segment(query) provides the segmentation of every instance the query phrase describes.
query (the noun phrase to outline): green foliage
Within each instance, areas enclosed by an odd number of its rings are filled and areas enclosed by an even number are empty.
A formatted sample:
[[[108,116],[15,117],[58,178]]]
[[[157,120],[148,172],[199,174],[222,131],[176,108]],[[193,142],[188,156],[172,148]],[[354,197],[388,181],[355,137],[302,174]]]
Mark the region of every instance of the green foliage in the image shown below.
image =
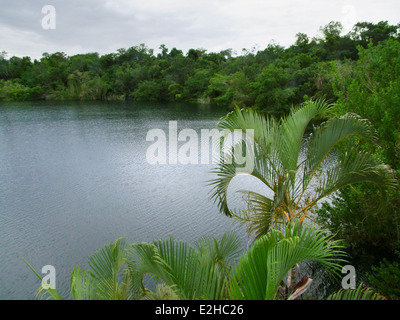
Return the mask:
[[[0,80],[0,100],[9,101],[19,101],[32,100],[36,100],[40,98],[42,93],[42,89],[40,86],[32,87],[28,87],[22,84],[17,81],[11,80]]]
[[[216,167],[213,171],[215,178],[209,183],[212,187],[211,196],[218,205],[220,212],[248,225],[248,231],[257,238],[261,237],[273,227],[301,216],[303,220],[319,201],[326,200],[328,196],[348,185],[363,183],[373,183],[383,196],[387,189],[393,189],[396,184],[391,170],[368,152],[354,148],[345,150],[337,163],[323,171],[323,164],[325,159],[334,153],[342,142],[353,137],[361,137],[372,140],[374,131],[369,122],[353,114],[330,118],[318,126],[314,126],[313,131],[305,136],[305,132],[313,120],[331,115],[335,109],[323,100],[309,100],[293,109],[289,115],[278,120],[272,117],[265,117],[252,109],[236,109],[220,120],[218,127],[219,131],[228,132],[241,129],[243,133],[248,129],[253,129],[250,148],[246,148],[248,165],[248,170],[234,161],[225,161],[227,152],[229,151],[229,159],[235,159],[237,150],[244,141],[238,141],[231,150],[221,153]],[[263,184],[271,192],[265,195],[249,190],[240,190],[244,195],[249,208],[239,210],[228,208],[228,188],[234,178],[245,173]],[[304,146],[306,159],[300,160],[300,153]],[[317,187],[313,187],[313,181],[318,181]]]
[[[294,223],[290,223],[285,226],[285,231],[272,230],[266,235],[257,240],[254,244],[240,259],[236,265],[230,283],[230,295],[232,299],[237,300],[243,299],[248,300],[272,300],[279,297],[279,291],[285,278],[292,268],[303,261],[310,260],[315,261],[321,264],[329,271],[337,274],[341,268],[339,264],[343,257],[340,244],[336,241],[332,241],[332,236],[326,235],[324,230],[309,226],[304,226],[298,220]],[[305,290],[313,280],[308,277],[303,275],[299,277],[307,282],[299,285],[290,286],[289,291],[285,296],[291,299]]]
[[[390,40],[377,46],[369,45],[367,49],[360,48],[360,59],[356,62],[352,73],[344,76],[348,77],[341,81],[346,84],[340,86],[336,93],[339,98],[338,103],[342,108],[343,112],[354,112],[370,120],[378,131],[379,141],[379,145],[375,145],[375,151],[383,157],[384,161],[391,165],[396,169],[400,168],[400,132],[398,126],[400,119],[398,108],[400,104],[400,42],[394,40]]]
[[[296,92],[296,88],[289,85],[290,75],[290,70],[281,66],[275,64],[271,64],[266,67],[263,70],[258,76],[256,80],[252,85],[254,90],[252,94],[255,98],[255,103],[258,108],[262,109],[266,109],[275,114],[280,113],[284,113],[288,110],[288,106],[292,105],[292,99]]]
[[[133,244],[128,254],[135,272],[135,277],[139,287],[144,290],[142,279],[146,274],[150,274],[161,281],[171,288],[180,299],[221,299],[225,297],[226,277],[230,270],[233,261],[239,252],[240,241],[235,233],[227,233],[219,240],[209,237],[205,237],[201,239],[193,246],[183,241],[177,241],[172,236],[168,239],[158,239],[151,243],[147,243]]]
[[[389,260],[390,259],[385,258],[380,262],[378,266],[372,266],[371,271],[368,275],[368,279],[371,286],[375,291],[382,293],[386,297],[390,299],[400,299],[400,254],[397,250],[396,253],[396,257]]]
[[[141,82],[140,82],[137,89],[128,96],[132,97],[134,100],[139,101],[160,101],[165,100],[165,96],[163,84],[156,80],[145,80]]]
[[[208,69],[196,69],[188,78],[183,86],[179,85],[182,89],[181,88],[181,92],[186,100],[194,99],[198,99],[202,98],[206,96],[206,92],[210,81],[210,77],[212,76],[212,71]]]
[[[368,120],[376,130],[376,136],[375,143],[369,144],[362,143],[359,139],[352,139],[341,146],[342,150],[357,149],[369,152],[375,157],[382,160],[393,168],[393,176],[397,181],[395,188],[385,193],[386,201],[378,206],[379,192],[372,186],[355,186],[343,189],[336,195],[331,204],[325,204],[317,213],[319,222],[337,234],[338,238],[345,240],[348,252],[357,259],[359,264],[371,272],[370,266],[391,256],[400,249],[400,191],[398,185],[398,181],[400,170],[400,133],[398,125],[400,118],[399,110],[400,102],[400,44],[398,40],[398,27],[389,26],[386,22],[381,22],[376,25],[365,23],[360,23],[355,26],[352,38],[360,44],[359,51],[359,57],[357,61],[336,62],[330,65],[333,92],[337,97],[338,114],[353,112]],[[388,279],[395,280],[397,273],[393,273],[393,279],[385,272],[390,269],[387,261],[375,272],[382,273],[379,277],[383,280],[380,285],[374,280],[374,285],[380,290],[388,292]]]
[[[377,143],[366,145],[353,140],[353,146],[347,145],[343,148],[354,147],[365,149],[392,166],[396,170],[400,169],[399,154],[400,136],[397,124],[400,120],[398,109],[400,102],[400,42],[393,40],[388,40],[375,46],[371,44],[366,48],[360,48],[360,59],[351,66],[347,65],[338,66],[337,73],[335,77],[335,92],[338,97],[338,109],[341,113],[354,112],[369,120],[376,129],[377,133]],[[363,251],[385,254],[399,247],[399,215],[398,206],[400,197],[398,188],[387,195],[388,199],[386,206],[380,209],[375,204],[376,190],[364,187],[346,189],[334,202],[332,206],[326,206],[320,211],[320,215],[340,237],[346,239],[351,249],[363,255]]]
[[[367,22],[360,22],[355,25],[351,33],[351,37],[355,40],[359,42],[359,44],[365,47],[370,43],[376,45],[380,42],[393,38],[399,38],[400,32],[399,25],[395,26],[389,25],[388,21],[381,21],[376,24],[371,23]]]
[[[36,99],[59,100],[126,100],[207,102],[223,107],[252,106],[266,113],[278,114],[288,114],[292,106],[301,103],[305,97],[325,97],[333,102],[338,98],[334,91],[340,87],[336,80],[343,78],[341,66],[347,66],[359,59],[358,47],[377,46],[376,56],[380,55],[381,45],[390,39],[399,42],[399,26],[393,26],[384,21],[375,24],[364,22],[357,23],[352,31],[344,35],[341,23],[333,21],[320,28],[320,36],[312,38],[301,32],[297,33],[295,43],[287,48],[271,42],[263,51],[254,47],[249,50],[243,49],[240,55],[236,55],[229,49],[218,52],[208,52],[204,49],[189,49],[186,54],[176,48],[169,49],[164,45],[159,46],[160,52],[156,56],[153,50],[142,44],[101,56],[97,53],[78,54],[70,57],[61,52],[50,54],[44,53],[40,60],[31,61],[29,57],[12,57],[8,59],[4,51],[0,56],[0,80],[9,81],[13,84],[0,92],[0,100],[31,100]],[[388,101],[394,96],[390,94],[398,89],[398,84],[394,81],[385,97]],[[378,69],[389,67],[383,59],[383,65],[377,65]],[[393,118],[389,111],[387,121]],[[378,79],[379,73],[374,76]]]
[[[333,293],[332,294],[328,296],[326,300],[385,300],[385,297],[380,294],[375,292],[369,288],[368,287],[364,287],[362,283],[355,289],[341,289],[337,292]]]
[[[399,198],[395,193],[387,195],[387,199],[383,204],[379,205],[381,196],[374,186],[370,185],[360,185],[344,188],[336,195],[331,203],[324,203],[321,208],[317,210],[317,221],[334,232],[339,239],[343,239],[347,246],[347,251],[354,257],[359,259],[363,257],[369,261],[379,259],[384,256],[391,255],[400,245],[400,219],[398,213]]]
[[[193,245],[175,239],[171,236],[166,239],[158,239],[152,242],[130,243],[124,238],[120,238],[98,250],[88,259],[88,268],[83,270],[76,265],[71,274],[71,300],[106,300],[159,299],[185,300],[206,299],[210,300],[249,299],[296,299],[308,290],[313,279],[304,274],[299,282],[285,276],[298,264],[305,261],[314,261],[333,274],[338,274],[344,257],[342,246],[322,229],[304,225],[298,220],[285,226],[284,231],[273,230],[262,238],[256,241],[252,247],[246,249],[244,253],[240,253],[240,241],[236,233],[226,232],[220,240],[207,236],[200,239]],[[143,278],[148,274],[158,281],[154,291],[144,287]],[[52,299],[64,299],[54,288],[42,288],[38,289]],[[26,262],[40,280],[40,275]],[[286,288],[287,294],[282,295],[281,288]]]

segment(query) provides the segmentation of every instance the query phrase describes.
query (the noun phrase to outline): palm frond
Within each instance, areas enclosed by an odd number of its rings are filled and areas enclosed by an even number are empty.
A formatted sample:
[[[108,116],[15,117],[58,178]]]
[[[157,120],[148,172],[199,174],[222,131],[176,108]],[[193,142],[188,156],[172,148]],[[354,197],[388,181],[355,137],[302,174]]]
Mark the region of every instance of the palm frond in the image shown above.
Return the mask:
[[[130,258],[138,273],[139,278],[143,278],[145,274],[151,274],[162,281],[172,289],[179,298],[183,300],[206,299],[221,299],[224,294],[225,278],[223,274],[219,268],[215,268],[213,263],[205,263],[201,256],[200,252],[186,242],[177,240],[171,236],[167,239],[160,239],[156,240],[152,243],[145,243],[133,245],[130,251]]]
[[[161,283],[156,285],[156,287],[154,291],[146,290],[145,294],[142,298],[142,300],[179,300],[179,298],[172,289],[172,288],[168,286],[165,283]]]
[[[70,280],[70,284],[71,296],[73,300],[96,300],[100,299],[97,291],[98,283],[91,270],[83,269],[79,268],[79,266],[75,266],[71,274]]]
[[[27,265],[33,272],[36,276],[41,282],[41,284],[37,291],[37,295],[42,295],[47,296],[47,299],[61,300],[65,300],[64,299],[55,288],[48,287],[44,287],[42,284],[43,279],[41,275],[34,269],[32,265],[27,262],[24,258],[22,258]]]
[[[350,184],[364,183],[366,182],[374,184],[380,191],[382,196],[384,197],[387,190],[396,187],[396,180],[392,170],[389,166],[385,165],[368,153],[363,151],[356,150],[352,150],[343,155],[342,160],[327,170],[324,178],[320,181],[320,185],[317,189],[315,199],[317,201],[338,190]]]
[[[254,243],[253,247],[249,249],[241,258],[237,264],[234,272],[232,275],[229,288],[232,299],[268,300],[275,298],[280,284],[291,268],[293,268],[296,264],[306,260],[312,260],[322,264],[329,271],[338,274],[341,269],[339,263],[344,256],[342,246],[330,236],[326,235],[325,231],[312,226],[303,226],[298,221],[287,225],[285,232],[272,230]]]
[[[125,238],[120,238],[106,245],[102,248],[96,251],[88,260],[90,274],[85,275],[86,279],[96,284],[96,293],[99,299],[106,300],[126,299],[131,297],[129,293],[126,297],[122,294],[123,292],[127,293],[127,288],[130,284],[125,282],[126,278],[125,272],[130,272],[128,267],[125,253],[128,243]],[[123,281],[119,281],[119,277],[121,272],[123,273]],[[72,288],[72,290],[77,291],[79,287]],[[78,275],[81,273],[77,273],[74,275]],[[74,283],[79,284],[79,281]]]
[[[251,128],[252,124],[257,127],[254,131],[255,139],[259,138],[249,145],[245,143],[242,147],[242,142],[238,141],[232,148],[221,153],[217,162],[217,167],[210,172],[217,177],[208,182],[211,187],[210,196],[218,205],[219,211],[231,218],[233,212],[229,209],[227,196],[229,185],[235,177],[241,174],[245,174],[250,175],[264,184],[268,188],[272,190],[282,172],[282,167],[273,141],[275,134],[275,129],[267,130],[265,128],[266,121],[261,118],[255,118],[262,123],[254,124],[255,120],[252,116],[250,122],[246,128]],[[251,161],[251,164],[245,164],[251,167],[249,171],[241,170],[243,166],[233,161],[237,152],[244,151],[246,155],[246,161]],[[247,119],[238,111],[230,116],[236,117]],[[259,135],[260,130],[271,131],[271,135],[267,137],[265,132]],[[238,125],[241,129],[245,128],[245,125],[241,120]],[[245,111],[246,114],[254,115],[254,111]],[[230,129],[235,130],[231,125]],[[226,129],[225,124],[221,124]],[[237,124],[233,120],[232,123]],[[228,159],[231,161],[226,161]]]
[[[332,118],[315,129],[313,134],[310,134],[307,140],[307,156],[304,165],[303,177],[302,182],[304,191],[308,186],[311,180],[318,172],[323,162],[332,151],[336,145],[344,139],[350,136],[358,136],[373,140],[376,138],[375,131],[367,120],[361,118],[354,114],[347,114],[339,118]]]
[[[232,132],[235,130],[241,130],[244,132],[248,129],[252,129],[254,134],[253,139],[261,146],[268,145],[268,141],[272,140],[276,134],[277,124],[275,119],[271,117],[270,118],[266,118],[261,114],[257,112],[250,108],[240,108],[236,106],[234,110],[229,113],[225,116],[221,118],[217,126],[217,128],[226,132]]]
[[[237,233],[233,231],[229,232],[225,232],[221,238],[217,239],[211,236],[205,236],[200,238],[195,244],[196,249],[200,252],[201,259],[203,260],[202,263],[208,264],[210,263],[217,267],[219,267],[225,272],[229,271],[232,265],[238,256],[240,252],[241,241]]]
[[[217,168],[214,169],[210,172],[217,176],[207,184],[213,188],[210,191],[210,196],[217,204],[220,212],[231,218],[232,216],[232,212],[228,205],[228,190],[232,180],[240,174],[247,174],[238,172],[238,166],[234,163],[219,163]],[[269,188],[273,188],[272,184],[276,178],[271,168],[262,153],[258,153],[259,149],[257,146],[254,157],[252,157],[254,160],[252,173],[246,173],[261,182]],[[270,177],[268,182],[265,177]]]
[[[356,289],[341,289],[338,291],[328,296],[326,300],[385,300],[385,297],[375,292],[361,283]]]
[[[282,209],[276,201],[256,192],[245,190],[239,190],[244,196],[244,198],[248,205],[248,208],[243,210],[234,210],[233,216],[235,219],[243,224],[247,224],[248,233],[254,235],[254,240],[258,239],[270,231],[272,227],[276,227],[285,223],[285,217]]]
[[[278,130],[280,139],[278,142],[280,157],[286,172],[290,173],[290,180],[294,183],[296,173],[299,160],[299,155],[306,130],[312,119],[319,115],[326,114],[331,110],[332,105],[326,103],[326,101],[322,99],[318,99],[316,100],[308,100],[296,108],[293,108],[289,115],[285,118],[281,119]]]

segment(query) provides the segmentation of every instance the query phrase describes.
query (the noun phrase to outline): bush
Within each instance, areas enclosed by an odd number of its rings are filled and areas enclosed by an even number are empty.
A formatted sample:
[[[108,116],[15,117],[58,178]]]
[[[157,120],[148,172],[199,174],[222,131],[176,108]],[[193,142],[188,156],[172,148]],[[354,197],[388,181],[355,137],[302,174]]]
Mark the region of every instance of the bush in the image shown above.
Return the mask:
[[[3,79],[0,83],[0,100],[9,101],[17,101],[36,100],[40,98],[42,94],[42,88],[38,86],[31,88],[25,86],[17,82],[10,80],[5,81]]]
[[[391,299],[400,299],[400,255],[399,251],[396,250],[397,260],[390,261],[389,259],[385,258],[380,262],[379,266],[372,266],[372,273],[368,273],[368,279],[371,285],[376,291],[381,293],[387,297]]]
[[[400,221],[399,208],[400,200],[399,191],[397,190],[388,195],[385,203],[381,204],[381,200],[377,190],[371,186],[367,185],[359,185],[357,186],[347,187],[341,190],[340,194],[336,196],[332,203],[325,203],[321,208],[317,210],[317,221],[338,235],[338,237],[345,240],[347,247],[347,251],[354,257],[366,260],[380,261],[385,256],[392,255],[395,250],[400,249]]]

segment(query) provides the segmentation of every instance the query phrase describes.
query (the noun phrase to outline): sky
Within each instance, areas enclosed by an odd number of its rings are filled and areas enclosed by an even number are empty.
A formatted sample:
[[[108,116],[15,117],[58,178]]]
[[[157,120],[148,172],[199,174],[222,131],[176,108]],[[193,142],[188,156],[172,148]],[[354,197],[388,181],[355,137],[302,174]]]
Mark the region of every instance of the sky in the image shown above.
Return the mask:
[[[168,49],[175,47],[186,53],[190,48],[207,50],[207,52],[219,52],[226,49],[231,49],[237,54],[241,54],[242,49],[253,50],[262,50],[272,43],[287,47],[295,42],[296,34],[300,32],[307,34],[310,38],[319,35],[319,29],[332,21],[340,21],[343,25],[346,33],[358,22],[366,21],[376,23],[380,21],[387,21],[394,26],[400,23],[400,0],[306,0],[302,1],[288,0],[274,1],[264,0],[35,0],[0,0],[0,52],[7,51],[7,57],[16,56],[28,56],[34,59],[40,59],[43,53],[63,52],[69,55],[84,53],[97,52],[102,55],[115,52],[120,48],[127,48],[143,44],[158,53],[161,44],[165,44]]]

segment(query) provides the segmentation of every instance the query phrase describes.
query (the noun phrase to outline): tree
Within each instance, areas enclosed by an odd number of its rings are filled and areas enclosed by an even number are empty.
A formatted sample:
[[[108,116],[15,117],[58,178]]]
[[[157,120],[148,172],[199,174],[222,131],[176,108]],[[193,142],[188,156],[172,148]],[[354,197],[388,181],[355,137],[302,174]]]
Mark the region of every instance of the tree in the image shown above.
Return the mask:
[[[41,86],[45,91],[47,96],[56,97],[64,90],[68,83],[68,72],[69,60],[65,53],[61,52],[57,52],[52,54],[44,53],[39,63],[35,63],[32,67],[31,79],[29,79],[29,84],[31,87],[36,86]]]
[[[162,239],[156,240],[151,243],[146,243],[134,244],[129,253],[130,258],[133,266],[136,271],[136,279],[143,291],[145,290],[142,280],[145,274],[150,274],[160,280],[166,285],[172,289],[179,299],[186,300],[203,299],[218,300],[226,297],[226,293],[225,289],[227,278],[231,270],[232,265],[239,253],[240,245],[240,241],[236,233],[225,233],[219,240],[207,236],[200,239],[194,246],[189,244],[185,241],[175,240],[172,236],[167,239]]]
[[[291,272],[292,268],[304,261],[312,260],[319,263],[332,274],[337,274],[341,269],[339,263],[343,261],[344,254],[338,241],[332,240],[332,236],[326,234],[324,230],[311,226],[305,226],[299,220],[289,222],[283,231],[273,229],[265,235],[258,239],[250,249],[242,256],[236,265],[229,284],[230,298],[236,300],[271,300],[279,298],[293,300],[308,291],[313,279],[305,274],[300,275],[296,281]]]
[[[248,224],[248,230],[257,239],[268,233],[272,228],[298,218],[303,221],[316,204],[334,192],[348,185],[366,182],[374,183],[384,196],[386,189],[396,186],[392,170],[370,154],[355,147],[343,153],[342,160],[324,170],[324,161],[343,140],[352,136],[364,137],[366,139],[373,139],[373,129],[367,121],[353,114],[349,114],[339,117],[332,117],[313,128],[312,133],[304,135],[312,119],[333,113],[334,108],[323,100],[309,100],[296,108],[292,109],[291,113],[278,121],[271,117],[266,118],[254,110],[237,108],[221,120],[217,127],[224,132],[224,139],[234,130],[241,130],[246,133],[231,149],[221,153],[217,166],[212,172],[217,176],[209,182],[212,187],[211,197],[218,205],[220,212]],[[271,191],[271,195],[264,195],[248,190],[239,191],[246,197],[249,208],[237,210],[228,207],[228,189],[232,180],[240,174],[247,174],[259,180]],[[245,141],[244,151],[249,153],[252,166],[245,168],[235,160],[241,150]],[[247,129],[253,129],[254,135],[246,138]],[[302,160],[301,153],[303,145],[305,150]],[[316,182],[316,187],[311,186]]]
[[[255,106],[260,109],[275,114],[284,114],[289,110],[292,101],[291,99],[295,96],[296,88],[290,85],[290,82],[293,76],[291,72],[289,72],[287,66],[281,64],[279,61],[267,65],[258,75],[255,82],[251,83],[253,90],[251,94],[255,101]]]
[[[380,42],[390,39],[396,38],[400,30],[400,26],[389,25],[388,21],[381,21],[376,24],[367,22],[359,22],[355,24],[351,33],[351,37],[364,47],[367,47],[368,44],[372,42],[373,45],[377,45]]]
[[[295,45],[297,46],[301,49],[302,49],[306,48],[309,44],[310,39],[309,38],[307,34],[302,33],[298,33],[296,34],[296,38]]]
[[[162,82],[155,80],[146,80],[141,82],[140,82],[137,89],[132,93],[130,95],[134,100],[139,101],[159,101],[166,100],[166,95],[167,89],[165,88],[164,87]]]
[[[400,43],[396,40],[390,39],[375,45],[371,43],[365,48],[359,46],[359,60],[353,63],[338,64],[335,73],[332,83],[337,100],[337,109],[340,114],[354,112],[366,119],[375,127],[379,143],[373,144],[357,144],[357,148],[361,148],[379,158],[397,171],[396,177],[399,178],[400,168],[400,133],[398,125],[400,118],[398,107],[400,103]],[[353,186],[342,189],[333,200],[331,204],[325,204],[318,212],[319,222],[346,241],[348,251],[355,257],[367,268],[385,258],[392,256],[395,251],[400,249],[400,221],[399,217],[400,195],[400,189],[397,182],[397,187],[386,195],[387,200],[384,206],[379,204],[380,192],[372,186],[365,185]],[[353,148],[357,142],[353,140],[344,145],[343,148]]]
[[[340,86],[335,93],[338,97],[338,105],[342,112],[352,111],[357,113],[361,116],[370,120],[377,129],[381,147],[379,151],[382,155],[385,161],[395,168],[400,168],[400,154],[399,150],[400,140],[400,132],[398,126],[400,119],[400,115],[398,111],[398,106],[400,102],[400,43],[395,40],[389,40],[376,46],[370,45],[365,49],[360,47],[359,55],[360,57],[354,66],[351,74],[345,75],[346,81],[345,86]]]
[[[70,72],[78,71],[81,72],[90,72],[91,75],[94,76],[98,75],[100,73],[101,67],[98,53],[90,53],[86,54],[79,54],[75,55],[70,58]]]
[[[0,53],[0,78],[3,79],[8,79],[8,62],[6,58],[7,56],[7,52],[3,51],[1,52]]]
[[[186,100],[194,99],[198,99],[204,97],[206,93],[212,73],[209,69],[196,69],[188,78],[185,82],[183,89],[183,95]]]
[[[208,95],[215,104],[221,106],[228,106],[232,97],[232,93],[229,87],[229,77],[225,75],[220,74],[216,73],[218,74],[214,74],[214,76],[210,78],[209,83],[208,90]]]
[[[355,42],[349,34],[342,36],[343,29],[343,25],[339,22],[331,21],[327,26],[319,28],[323,35],[323,40],[320,41],[323,51],[324,60],[342,60],[347,58],[351,59],[355,59],[357,55],[356,44]]]

